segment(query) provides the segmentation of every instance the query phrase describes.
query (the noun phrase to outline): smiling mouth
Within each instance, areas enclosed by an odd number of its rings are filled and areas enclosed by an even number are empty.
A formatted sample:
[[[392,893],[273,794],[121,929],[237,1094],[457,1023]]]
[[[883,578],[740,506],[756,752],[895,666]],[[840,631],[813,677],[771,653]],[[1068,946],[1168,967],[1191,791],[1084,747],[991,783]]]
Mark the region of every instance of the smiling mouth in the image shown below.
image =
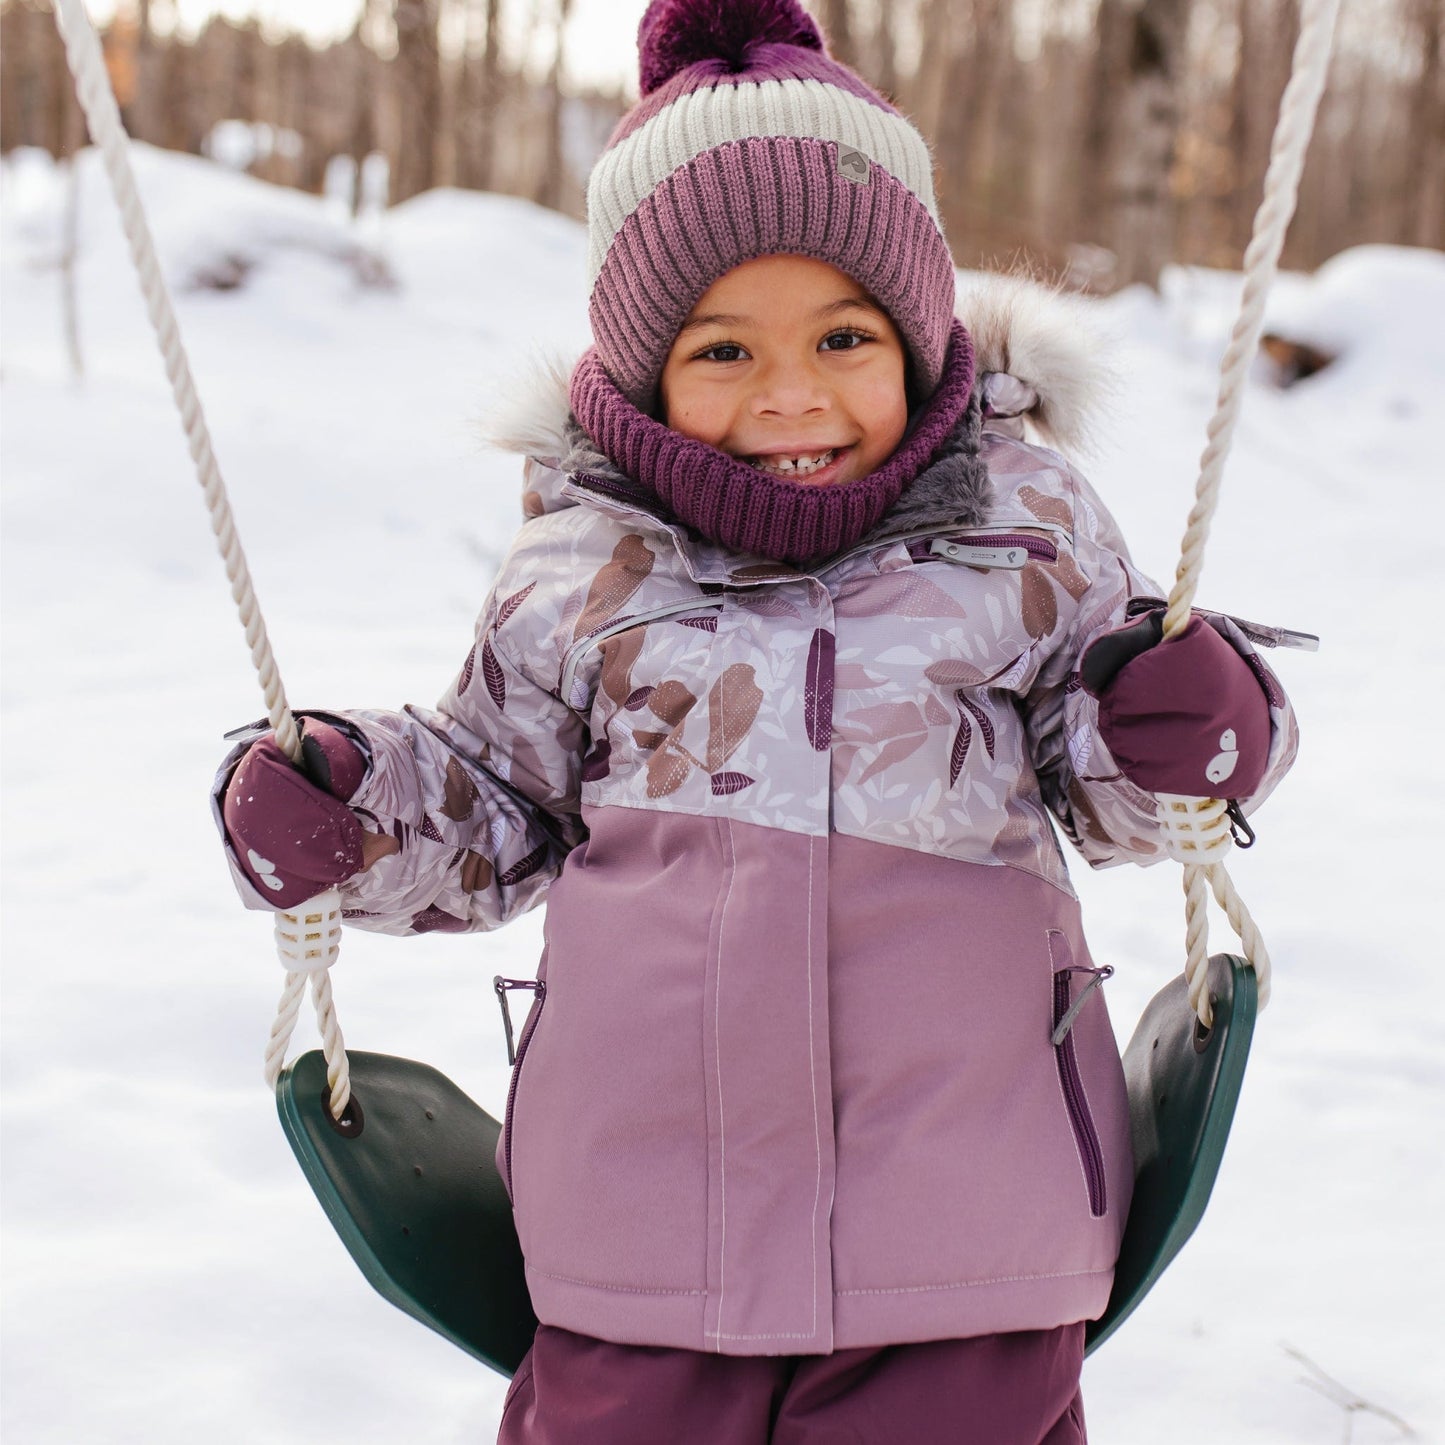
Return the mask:
[[[772,475],[797,479],[811,475],[830,465],[845,448],[833,448],[825,450],[788,455],[757,455],[746,459],[749,465],[756,469]]]

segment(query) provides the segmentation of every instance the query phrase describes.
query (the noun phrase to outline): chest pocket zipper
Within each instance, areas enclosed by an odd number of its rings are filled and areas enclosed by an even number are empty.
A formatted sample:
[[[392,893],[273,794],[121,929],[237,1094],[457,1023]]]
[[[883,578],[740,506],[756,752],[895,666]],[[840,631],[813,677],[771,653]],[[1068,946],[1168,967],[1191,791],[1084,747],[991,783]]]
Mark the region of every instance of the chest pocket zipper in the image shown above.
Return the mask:
[[[709,602],[702,598],[695,597],[627,615],[593,631],[573,644],[566,654],[559,685],[561,699],[568,706],[578,711],[578,705],[573,701],[572,694],[578,669],[582,660],[590,650],[616,634],[676,615],[721,611],[721,604]]]
[[[996,570],[1021,570],[1031,561],[1055,562],[1059,559],[1057,545],[1047,539],[1024,533],[996,533],[933,538],[928,542],[927,554],[957,564]]]

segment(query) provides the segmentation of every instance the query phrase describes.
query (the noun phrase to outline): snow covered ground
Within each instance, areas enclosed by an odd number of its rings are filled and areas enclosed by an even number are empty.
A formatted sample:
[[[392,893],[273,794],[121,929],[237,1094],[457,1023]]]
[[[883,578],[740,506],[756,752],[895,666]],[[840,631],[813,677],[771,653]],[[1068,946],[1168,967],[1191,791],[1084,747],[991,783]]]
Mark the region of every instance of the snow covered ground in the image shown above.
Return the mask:
[[[8,1443],[490,1440],[505,1383],[373,1296],[324,1222],[288,1152],[258,1072],[279,978],[264,919],[237,908],[204,805],[223,732],[262,708],[97,157],[81,159],[79,307],[85,378],[71,376],[63,340],[58,254],[63,186],[45,159],[22,152],[3,166],[3,305],[4,1281],[3,1430]],[[1281,285],[1276,312],[1293,334],[1343,351],[1336,366],[1289,392],[1251,392],[1200,599],[1244,616],[1321,633],[1321,653],[1277,658],[1304,721],[1303,757],[1260,821],[1261,844],[1231,866],[1276,956],[1275,1004],[1263,1018],[1222,1180],[1202,1230],[1141,1311],[1086,1367],[1092,1435],[1102,1445],[1403,1439],[1388,1410],[1426,1439],[1445,1440],[1441,1008],[1439,984],[1442,651],[1438,635],[1445,256],[1369,249]],[[432,702],[463,658],[473,616],[519,512],[515,463],[480,448],[476,423],[532,350],[584,344],[583,230],[513,199],[436,192],[389,212],[378,232],[357,235],[318,201],[231,175],[201,161],[140,150],[139,174],[284,677],[296,705]],[[1088,468],[1155,575],[1171,576],[1238,278],[1176,273],[1163,300],[1133,292],[1097,306],[1126,380]],[[490,977],[530,972],[541,936],[536,916],[488,938],[349,939],[336,979],[340,1020],[355,1046],[426,1058],[500,1115],[508,1076]],[[1178,876],[1162,867],[1081,877],[1096,953],[1119,968],[1110,992],[1121,1035],[1181,960]],[[358,284],[379,249],[396,286]],[[244,274],[235,290],[196,289],[197,276]]]

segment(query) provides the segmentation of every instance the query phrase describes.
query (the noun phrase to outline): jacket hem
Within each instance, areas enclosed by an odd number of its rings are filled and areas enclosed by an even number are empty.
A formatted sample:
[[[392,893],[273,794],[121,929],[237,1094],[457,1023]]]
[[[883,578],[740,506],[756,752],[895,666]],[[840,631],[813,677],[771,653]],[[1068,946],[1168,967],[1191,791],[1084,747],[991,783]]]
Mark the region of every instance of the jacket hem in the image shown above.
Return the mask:
[[[526,1274],[535,1313],[541,1323],[619,1344],[672,1348],[739,1356],[827,1354],[840,1349],[870,1348],[1019,1331],[1045,1330],[1099,1317],[1108,1304],[1114,1269],[992,1279],[948,1285],[848,1291],[834,1295],[832,1329],[826,1323],[816,1331],[705,1335],[706,1290],[654,1290],[589,1283],[549,1273],[528,1264]]]

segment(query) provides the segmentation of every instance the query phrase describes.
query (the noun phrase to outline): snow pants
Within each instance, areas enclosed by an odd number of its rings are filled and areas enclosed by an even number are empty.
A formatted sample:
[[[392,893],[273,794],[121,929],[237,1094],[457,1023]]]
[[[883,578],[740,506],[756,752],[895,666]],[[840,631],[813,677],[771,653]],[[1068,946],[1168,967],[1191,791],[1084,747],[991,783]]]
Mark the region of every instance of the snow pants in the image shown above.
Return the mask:
[[[503,1409],[498,1445],[1086,1445],[1080,1382],[1085,1330],[1081,1323],[1052,1330],[839,1351],[829,1355],[744,1357],[615,1344],[543,1325],[517,1372]]]

